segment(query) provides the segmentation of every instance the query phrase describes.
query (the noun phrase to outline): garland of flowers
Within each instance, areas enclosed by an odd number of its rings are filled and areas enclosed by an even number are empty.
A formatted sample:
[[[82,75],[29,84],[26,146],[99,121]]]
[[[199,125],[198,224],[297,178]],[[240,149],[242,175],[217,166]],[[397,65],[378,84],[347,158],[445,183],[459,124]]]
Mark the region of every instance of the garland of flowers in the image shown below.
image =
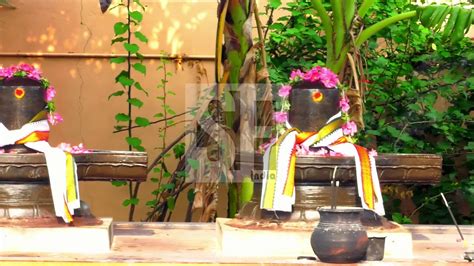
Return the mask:
[[[33,66],[28,64],[22,64],[18,65],[15,65],[5,68],[0,67],[0,80],[6,80],[14,77],[29,78],[29,79],[39,81],[43,89],[45,90],[44,95],[44,99],[46,103],[47,117],[50,124],[55,125],[63,121],[62,116],[56,112],[56,108],[54,100],[53,100],[56,95],[56,91],[54,87],[50,86],[50,82],[46,78],[42,77],[41,71]]]
[[[291,91],[296,84],[303,81],[315,84],[322,84],[325,88],[332,89],[336,89],[339,84],[341,95],[339,105],[341,112],[341,117],[344,122],[342,127],[343,133],[351,142],[355,142],[352,138],[357,131],[357,125],[351,120],[348,112],[350,108],[348,97],[346,95],[346,88],[340,84],[337,75],[327,68],[319,66],[317,66],[308,71],[304,72],[298,69],[291,72],[289,85],[284,85],[279,89],[278,94],[281,98],[281,107],[280,111],[274,113],[273,117],[276,124],[277,135],[283,134],[287,129],[288,113],[291,107],[289,100],[289,96]]]

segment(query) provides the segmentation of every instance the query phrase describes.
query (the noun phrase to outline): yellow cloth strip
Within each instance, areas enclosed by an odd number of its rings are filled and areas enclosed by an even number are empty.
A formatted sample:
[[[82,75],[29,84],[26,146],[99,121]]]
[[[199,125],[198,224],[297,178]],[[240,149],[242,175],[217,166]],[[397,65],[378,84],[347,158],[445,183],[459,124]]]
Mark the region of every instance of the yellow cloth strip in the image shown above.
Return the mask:
[[[288,175],[285,185],[283,194],[290,197],[293,196],[294,188],[294,184],[296,160],[296,152],[293,150],[291,155],[289,168]]]
[[[66,153],[66,184],[67,202],[71,202],[78,199],[77,195],[76,191],[77,192],[75,180],[74,165],[74,160],[71,154],[67,152]]]
[[[319,131],[313,144],[315,144],[323,139],[338,129],[342,127],[343,123],[343,120],[341,119],[337,119],[326,125]]]
[[[276,186],[277,167],[278,157],[278,150],[279,146],[277,142],[271,146],[270,150],[269,159],[269,169],[267,169],[268,173],[266,184],[266,188],[264,198],[263,208],[270,209],[274,208],[273,207],[274,198]]]
[[[30,123],[38,121],[43,120],[46,118],[47,112],[46,110],[43,110],[41,111],[34,116],[29,122]]]
[[[65,217],[62,217],[67,220],[64,222],[69,223],[73,221],[73,218],[69,210],[66,200],[64,200],[64,209]]]

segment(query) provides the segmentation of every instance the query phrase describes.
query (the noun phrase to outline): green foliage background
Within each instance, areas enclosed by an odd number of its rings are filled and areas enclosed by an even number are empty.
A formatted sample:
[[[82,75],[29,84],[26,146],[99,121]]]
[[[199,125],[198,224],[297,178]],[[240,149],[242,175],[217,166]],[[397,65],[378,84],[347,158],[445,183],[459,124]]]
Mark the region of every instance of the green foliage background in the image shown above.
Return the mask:
[[[435,153],[443,156],[443,175],[440,184],[432,186],[418,186],[409,188],[413,193],[413,202],[418,205],[419,223],[453,223],[439,196],[440,191],[445,193],[459,223],[472,224],[474,220],[472,213],[474,209],[474,135],[473,131],[474,91],[474,45],[472,39],[464,38],[460,43],[450,44],[442,42],[442,34],[433,33],[414,20],[398,23],[382,31],[360,50],[366,69],[367,81],[369,90],[365,93],[365,109],[364,117],[367,129],[359,134],[360,143],[371,148],[376,146],[378,151],[384,153]],[[275,84],[288,82],[288,76],[292,69],[308,69],[312,66],[324,62],[325,40],[320,37],[321,27],[308,0],[292,1],[282,8],[288,12],[269,25],[268,41],[266,45],[271,79]],[[367,27],[393,14],[415,9],[408,0],[379,0],[359,26]],[[400,199],[386,199],[387,217],[402,222],[409,222],[406,216],[400,215]],[[460,213],[461,205],[464,210]]]

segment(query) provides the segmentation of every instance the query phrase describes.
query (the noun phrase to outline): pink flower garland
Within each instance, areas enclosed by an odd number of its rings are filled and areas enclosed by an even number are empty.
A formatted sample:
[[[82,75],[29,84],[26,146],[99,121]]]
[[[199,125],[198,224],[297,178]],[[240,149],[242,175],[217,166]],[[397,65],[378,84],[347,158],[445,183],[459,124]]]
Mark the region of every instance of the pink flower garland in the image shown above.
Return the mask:
[[[281,105],[281,110],[278,112],[274,112],[273,118],[276,123],[277,131],[278,133],[282,133],[286,130],[284,125],[288,120],[288,112],[291,106],[288,99],[294,84],[303,81],[313,83],[319,83],[329,89],[336,88],[339,83],[339,80],[336,74],[329,69],[321,66],[316,66],[308,71],[304,72],[299,69],[292,71],[290,75],[290,85],[284,85],[279,88],[278,95],[282,98]],[[349,100],[345,93],[344,87],[341,87],[342,93],[339,103],[339,107],[342,113],[342,118],[345,122],[342,127],[343,133],[345,135],[350,139],[357,131],[357,125],[352,121],[351,121],[348,113],[350,108]],[[300,150],[302,154],[308,153],[302,147]]]

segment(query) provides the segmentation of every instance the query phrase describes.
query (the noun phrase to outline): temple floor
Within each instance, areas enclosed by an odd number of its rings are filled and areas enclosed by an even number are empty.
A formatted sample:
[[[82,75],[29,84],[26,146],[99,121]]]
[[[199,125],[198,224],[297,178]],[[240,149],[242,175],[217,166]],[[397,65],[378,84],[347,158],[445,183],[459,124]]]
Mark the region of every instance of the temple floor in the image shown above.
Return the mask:
[[[233,257],[220,255],[216,229],[216,224],[212,223],[207,224],[197,223],[142,223],[118,222],[113,224],[113,233],[114,237],[110,252],[90,254],[40,253],[0,253],[0,265],[87,265],[96,264],[119,265],[130,265],[134,264],[142,266],[156,264],[271,264],[324,264],[313,260],[299,260],[294,257],[263,256],[251,257]],[[361,262],[360,264],[413,265],[444,265],[465,264],[470,263],[463,259],[465,250],[455,227],[451,225],[406,225],[405,228],[412,234],[413,242],[413,257],[408,259]],[[461,230],[465,238],[472,247],[474,240],[474,226],[461,226]],[[74,239],[65,239],[65,241],[74,241]]]

